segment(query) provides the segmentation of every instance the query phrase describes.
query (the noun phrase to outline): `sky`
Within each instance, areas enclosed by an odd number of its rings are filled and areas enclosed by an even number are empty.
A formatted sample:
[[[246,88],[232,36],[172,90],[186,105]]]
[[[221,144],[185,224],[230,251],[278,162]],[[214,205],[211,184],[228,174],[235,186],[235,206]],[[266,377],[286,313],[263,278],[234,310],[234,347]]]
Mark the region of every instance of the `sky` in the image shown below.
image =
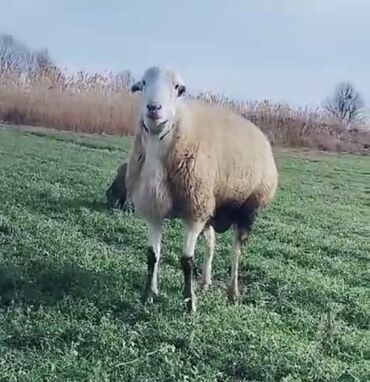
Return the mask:
[[[366,103],[370,107],[370,0],[153,0],[0,0],[0,33],[8,33],[35,49],[47,48],[56,63],[71,70],[85,69],[91,71],[111,70],[115,71],[130,70],[137,78],[149,66],[157,64],[167,65],[178,70],[191,91],[207,90],[221,93],[236,99],[258,100],[269,99],[276,102],[285,102],[295,105],[318,105],[333,92],[338,81],[350,81],[362,94]]]

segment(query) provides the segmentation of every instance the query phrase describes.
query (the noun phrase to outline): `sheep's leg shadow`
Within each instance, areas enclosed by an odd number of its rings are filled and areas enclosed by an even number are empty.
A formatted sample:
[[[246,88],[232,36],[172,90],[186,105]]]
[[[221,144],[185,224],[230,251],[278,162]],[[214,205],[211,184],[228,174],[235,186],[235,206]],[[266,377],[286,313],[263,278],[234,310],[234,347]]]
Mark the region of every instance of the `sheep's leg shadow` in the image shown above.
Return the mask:
[[[153,303],[154,299],[158,294],[158,277],[159,263],[161,251],[162,222],[158,222],[154,223],[148,223],[148,233],[150,245],[148,248],[147,259],[147,277],[145,289],[144,294],[144,301],[148,303]]]
[[[186,306],[186,310],[190,313],[196,311],[196,297],[194,292],[193,283],[193,259],[197,240],[204,226],[204,223],[194,223],[186,224],[185,229],[184,251],[183,256],[181,259],[181,263],[184,275],[184,288],[183,293]]]
[[[202,232],[202,237],[203,237],[206,248],[202,266],[201,287],[204,291],[208,289],[212,283],[212,264],[215,246],[215,234],[214,230],[212,226],[207,225]]]

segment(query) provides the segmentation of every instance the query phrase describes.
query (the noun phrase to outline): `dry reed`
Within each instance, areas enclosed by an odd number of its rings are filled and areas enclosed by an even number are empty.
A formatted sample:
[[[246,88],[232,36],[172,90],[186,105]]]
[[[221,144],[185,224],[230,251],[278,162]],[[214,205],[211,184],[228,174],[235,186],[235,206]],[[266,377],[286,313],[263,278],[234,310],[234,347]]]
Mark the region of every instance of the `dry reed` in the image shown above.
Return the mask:
[[[8,123],[44,126],[58,129],[89,133],[99,133],[129,135],[134,132],[134,120],[137,108],[136,95],[129,93],[129,79],[118,79],[110,73],[104,74],[89,74],[82,71],[71,75],[63,74],[57,70],[51,70],[47,73],[39,74],[33,78],[26,80],[16,74],[0,73],[0,120]],[[273,145],[292,147],[303,147],[331,151],[367,151],[370,143],[370,133],[357,128],[350,128],[340,123],[322,109],[296,108],[290,106],[268,102],[240,102],[210,93],[201,93],[195,96],[202,101],[220,103],[235,110],[258,125],[267,134]]]

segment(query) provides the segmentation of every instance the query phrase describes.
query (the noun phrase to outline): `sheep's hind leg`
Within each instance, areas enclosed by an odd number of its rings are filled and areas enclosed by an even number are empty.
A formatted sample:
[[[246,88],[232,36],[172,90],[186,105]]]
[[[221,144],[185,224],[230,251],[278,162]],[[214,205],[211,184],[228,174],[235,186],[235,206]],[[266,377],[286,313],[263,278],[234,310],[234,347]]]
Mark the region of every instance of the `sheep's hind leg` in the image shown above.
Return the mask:
[[[231,249],[231,277],[230,282],[228,288],[228,296],[230,301],[235,302],[239,295],[238,280],[238,274],[239,264],[241,253],[241,247],[242,245],[237,227],[234,231],[233,241]]]
[[[199,236],[204,226],[204,223],[193,223],[185,225],[184,255],[181,259],[181,263],[184,275],[184,289],[183,293],[187,311],[190,312],[196,312],[196,298],[193,287],[193,258],[195,250],[196,243]]]
[[[246,201],[242,208],[238,212],[238,220],[235,228],[234,229],[234,235],[233,242],[231,250],[231,278],[230,283],[228,289],[228,294],[229,300],[235,302],[239,295],[238,280],[238,271],[241,252],[242,245],[246,242],[250,233],[256,217],[258,208],[259,208],[259,203],[258,199],[255,195],[251,195]]]
[[[144,300],[149,303],[152,303],[154,299],[158,294],[158,273],[161,250],[162,221],[155,223],[148,223],[148,234],[149,238],[150,246],[148,246],[147,263],[148,268],[147,274],[147,278],[144,295]]]
[[[212,264],[215,246],[215,233],[213,227],[209,225],[209,226],[205,227],[202,233],[203,238],[206,246],[206,249],[203,261],[202,269],[201,282],[201,286],[204,290],[208,289],[212,282]]]

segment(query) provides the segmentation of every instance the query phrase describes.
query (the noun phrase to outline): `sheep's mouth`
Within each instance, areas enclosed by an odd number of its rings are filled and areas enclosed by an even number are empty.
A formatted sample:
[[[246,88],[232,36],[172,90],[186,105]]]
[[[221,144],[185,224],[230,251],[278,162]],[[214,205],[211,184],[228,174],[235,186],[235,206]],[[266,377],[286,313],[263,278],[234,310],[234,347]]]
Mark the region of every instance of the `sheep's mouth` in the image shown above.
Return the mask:
[[[162,120],[159,119],[154,121],[152,120],[150,121],[155,123],[149,123],[146,127],[144,123],[144,128],[148,133],[156,135],[161,133],[166,125],[168,121],[168,119]]]
[[[162,117],[160,113],[157,112],[159,111],[148,111],[147,113],[147,117],[151,120],[156,121],[160,120]]]

